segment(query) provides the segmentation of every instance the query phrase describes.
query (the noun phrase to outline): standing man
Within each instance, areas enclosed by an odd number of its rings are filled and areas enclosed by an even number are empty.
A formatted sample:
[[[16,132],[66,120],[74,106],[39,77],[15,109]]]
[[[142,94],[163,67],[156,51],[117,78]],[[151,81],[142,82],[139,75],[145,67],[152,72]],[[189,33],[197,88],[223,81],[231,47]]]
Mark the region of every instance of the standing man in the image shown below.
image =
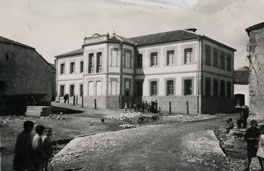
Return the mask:
[[[244,137],[246,142],[247,142],[247,153],[248,161],[246,169],[243,171],[249,171],[250,166],[251,162],[251,160],[253,157],[257,157],[256,155],[258,148],[258,144],[260,132],[258,128],[257,127],[258,124],[257,123],[255,120],[253,120],[250,122],[251,126],[249,129],[247,129]],[[258,158],[259,162],[262,170],[263,170],[263,165],[262,160],[259,156]]]
[[[34,154],[32,146],[32,137],[31,132],[34,126],[34,123],[31,121],[25,121],[23,126],[24,128],[24,129],[18,136],[15,145],[15,151],[13,163],[13,169],[19,171],[33,171],[34,169]]]

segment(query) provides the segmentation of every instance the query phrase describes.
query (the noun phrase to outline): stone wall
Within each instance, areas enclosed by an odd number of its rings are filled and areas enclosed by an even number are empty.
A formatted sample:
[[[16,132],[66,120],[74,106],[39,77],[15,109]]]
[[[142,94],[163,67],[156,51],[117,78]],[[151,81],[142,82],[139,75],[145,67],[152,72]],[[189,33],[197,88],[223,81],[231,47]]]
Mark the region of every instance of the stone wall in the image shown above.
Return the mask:
[[[264,108],[264,28],[260,28],[262,29],[251,30],[249,36],[250,36],[249,45],[249,50],[250,70],[250,74],[249,78],[250,82],[249,89],[250,103],[249,101],[250,109],[253,113],[262,113]]]

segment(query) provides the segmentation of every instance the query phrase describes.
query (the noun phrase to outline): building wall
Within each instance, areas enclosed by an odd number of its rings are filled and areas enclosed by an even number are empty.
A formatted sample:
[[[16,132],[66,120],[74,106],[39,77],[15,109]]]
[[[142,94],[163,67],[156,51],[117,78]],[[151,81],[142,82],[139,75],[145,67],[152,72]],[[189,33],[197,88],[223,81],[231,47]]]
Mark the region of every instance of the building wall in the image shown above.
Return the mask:
[[[202,74],[202,92],[201,90],[202,96],[202,113],[214,113],[233,112],[235,104],[234,103],[234,77],[233,79],[234,73],[234,52],[231,50],[226,48],[222,45],[208,40],[204,39],[202,43],[202,58],[201,62]],[[214,92],[214,80],[217,80],[218,84],[218,90],[216,94]],[[224,81],[224,95],[225,96],[221,97],[221,81]],[[228,93],[227,83],[231,83],[231,91]],[[224,58],[224,65],[222,69],[221,62],[221,56],[225,57]],[[210,80],[210,89],[206,84],[206,80]],[[209,95],[207,92],[208,88],[210,90]],[[230,61],[227,60],[228,56],[230,59]],[[216,64],[214,59],[218,59],[217,60]],[[229,62],[229,67],[227,66]]]
[[[263,109],[264,105],[263,100],[264,102],[264,71],[263,73],[264,67],[264,59],[263,61],[264,55],[264,28],[260,29],[258,29],[250,31],[249,48],[250,67],[250,72],[249,81],[250,79],[249,89],[250,103],[249,101],[250,106],[250,110],[255,113],[263,113]]]
[[[191,40],[138,47],[135,51],[135,47],[127,44],[113,43],[106,42],[98,44],[85,45],[83,54],[85,71],[83,77],[84,93],[86,106],[94,107],[94,99],[96,99],[97,107],[104,108],[123,108],[126,101],[128,104],[138,103],[141,101],[150,101],[157,100],[162,111],[169,111],[169,102],[171,102],[172,112],[179,113],[216,113],[224,111],[227,112],[232,110],[233,102],[232,103],[234,90],[233,83],[233,73],[234,55],[233,51],[217,43],[206,40],[201,41],[196,39]],[[225,64],[224,69],[205,63],[205,47],[209,46],[225,54]],[[89,54],[93,53],[96,61],[96,53],[102,52],[102,72],[98,73],[88,73]],[[191,94],[185,96],[184,89],[184,80],[190,79],[192,83]],[[218,80],[219,95],[213,98],[213,82],[214,78]],[[210,95],[206,95],[205,78],[211,78],[211,90]],[[157,81],[157,94],[152,96],[151,92],[151,81]],[[225,81],[225,93],[224,97],[220,97],[220,80]],[[191,58],[191,62],[185,63],[186,49],[192,49]],[[151,53],[157,53],[157,65],[151,66]],[[167,81],[173,80],[173,94],[168,94]],[[174,51],[173,63],[168,63],[168,55],[169,51]],[[135,86],[137,82],[142,82],[142,96],[138,96],[139,89]],[[231,82],[231,88],[230,97],[228,97],[226,83]],[[138,66],[138,54],[142,54],[142,67]],[[227,54],[230,54],[230,71],[227,70]],[[212,49],[210,56],[212,63],[214,54]],[[218,58],[218,66],[220,63],[220,52]],[[79,81],[82,83],[80,78],[78,81],[74,80],[75,83]],[[97,87],[99,81],[101,88]],[[98,89],[103,90],[98,94]],[[216,103],[211,105],[206,104]],[[201,104],[206,107],[201,107]]]
[[[249,85],[238,84],[234,84],[234,94],[243,94],[245,97],[245,105],[249,106]]]
[[[53,92],[52,87],[52,81],[54,78],[54,74],[53,70],[49,64],[33,49],[15,45],[12,44],[0,43],[0,64],[2,69],[0,71],[0,81],[4,81],[6,85],[6,90],[0,93],[3,95],[11,96],[18,95],[42,95],[41,101],[47,103],[45,104],[50,104]],[[5,59],[8,58],[8,60]]]

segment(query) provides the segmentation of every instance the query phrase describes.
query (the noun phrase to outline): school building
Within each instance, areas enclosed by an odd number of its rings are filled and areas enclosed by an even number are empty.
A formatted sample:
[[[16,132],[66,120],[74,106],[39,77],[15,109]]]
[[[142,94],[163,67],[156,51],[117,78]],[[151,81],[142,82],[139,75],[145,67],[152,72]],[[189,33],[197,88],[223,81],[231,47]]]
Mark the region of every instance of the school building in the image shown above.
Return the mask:
[[[84,106],[93,107],[95,98],[97,103],[97,108],[123,108],[126,101],[129,104],[139,103],[142,101],[157,101],[162,111],[170,111],[176,113],[207,113],[230,112],[233,110],[235,104],[234,99],[234,87],[233,83],[234,67],[234,53],[236,50],[206,36],[195,34],[196,29],[188,29],[165,32],[130,38],[126,38],[115,34],[94,34],[93,36],[84,38],[84,43],[80,49],[56,56],[56,69],[57,74],[56,79],[58,100],[62,103],[64,94],[70,94],[70,103],[74,98],[78,104],[83,96]]]

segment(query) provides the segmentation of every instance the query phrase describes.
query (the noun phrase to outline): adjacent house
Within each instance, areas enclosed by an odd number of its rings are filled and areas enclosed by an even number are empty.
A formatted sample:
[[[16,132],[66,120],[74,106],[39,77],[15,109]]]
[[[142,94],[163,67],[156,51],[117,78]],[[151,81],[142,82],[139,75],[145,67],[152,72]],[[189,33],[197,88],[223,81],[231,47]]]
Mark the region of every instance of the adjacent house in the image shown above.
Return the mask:
[[[248,32],[249,40],[248,48],[249,56],[248,54],[249,64],[249,69],[250,73],[249,78],[250,81],[249,86],[249,95],[250,99],[249,103],[250,109],[253,113],[259,114],[263,113],[264,103],[263,104],[264,98],[264,46],[264,22],[252,26],[246,29],[247,34]]]
[[[240,68],[236,70],[235,69],[234,76],[234,91],[236,106],[237,108],[241,108],[243,106],[249,106],[249,69],[247,66],[243,66],[245,67]]]
[[[44,59],[34,48],[24,44],[2,37],[0,37],[0,114],[20,115],[24,115],[26,111],[28,105],[50,105],[52,98],[55,97],[55,68]]]
[[[233,77],[234,73],[234,55],[235,49],[221,43],[206,36],[195,34],[196,29],[189,29],[187,30],[179,30],[159,33],[130,38],[126,38],[115,34],[95,34],[90,37],[85,37],[82,48],[63,54],[56,56],[57,90],[60,103],[66,93],[70,95],[70,100],[76,99],[80,103],[81,96],[83,98],[84,106],[93,107],[95,99],[99,108],[123,108],[125,103],[131,104],[138,103],[142,101],[157,101],[162,111],[171,111],[175,113],[208,113],[231,112],[235,106]]]

